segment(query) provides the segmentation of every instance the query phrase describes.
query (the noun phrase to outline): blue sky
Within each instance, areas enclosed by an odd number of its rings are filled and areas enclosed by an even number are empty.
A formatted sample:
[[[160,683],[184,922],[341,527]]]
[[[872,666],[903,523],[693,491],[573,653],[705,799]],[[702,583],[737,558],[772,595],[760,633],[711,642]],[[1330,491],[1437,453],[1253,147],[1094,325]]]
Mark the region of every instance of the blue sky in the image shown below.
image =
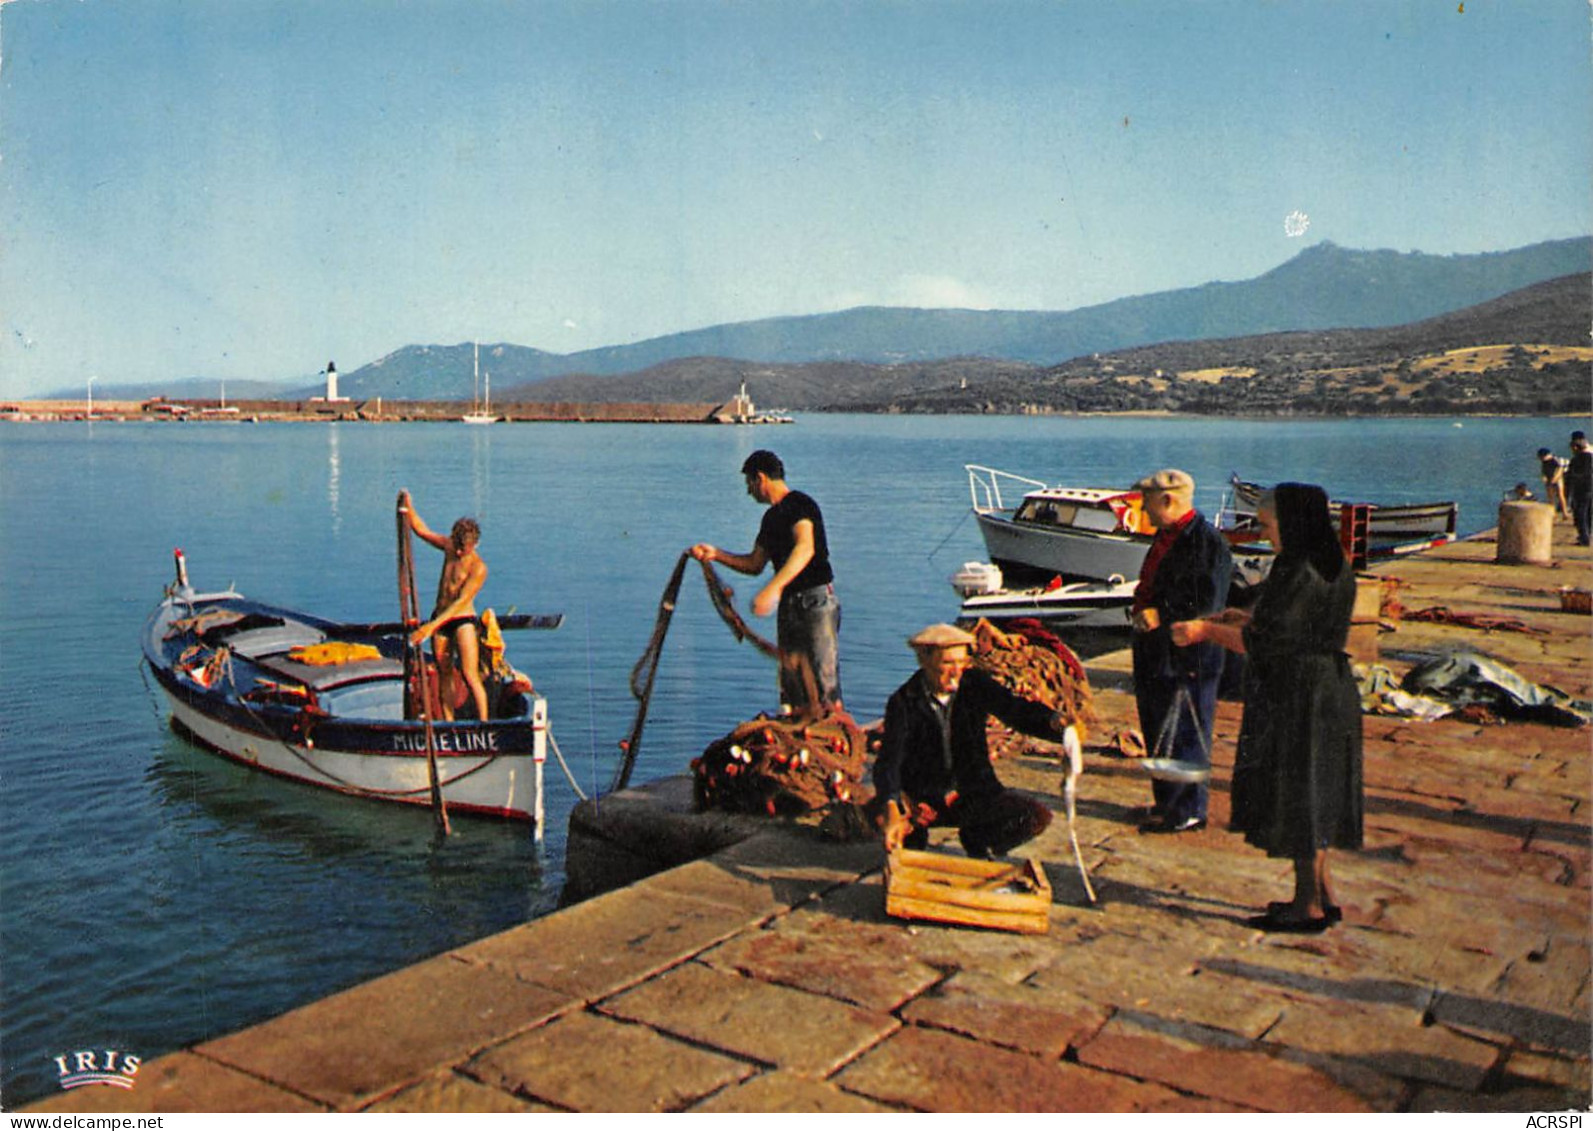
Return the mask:
[[[721,323],[869,304],[1058,309],[1268,271],[1313,242],[1447,254],[1493,251],[1593,232],[1593,85],[1587,0],[1087,0],[11,0],[0,8],[0,396],[160,378],[309,379],[332,357],[345,373],[409,343],[510,342],[562,353]]]

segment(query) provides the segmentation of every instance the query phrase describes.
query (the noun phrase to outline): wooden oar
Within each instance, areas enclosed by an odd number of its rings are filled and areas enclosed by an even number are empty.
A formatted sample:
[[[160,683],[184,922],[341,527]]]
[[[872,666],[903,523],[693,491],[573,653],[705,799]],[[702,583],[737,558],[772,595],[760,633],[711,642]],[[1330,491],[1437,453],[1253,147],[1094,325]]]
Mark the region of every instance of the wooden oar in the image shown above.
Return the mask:
[[[562,613],[549,614],[509,614],[497,616],[500,630],[551,630],[561,627],[564,617]],[[415,623],[395,622],[377,622],[337,625],[334,635],[344,637],[393,635],[411,630],[418,624],[418,613]]]
[[[418,707],[424,726],[427,762],[432,806],[438,827],[444,836],[450,835],[451,831],[441,787],[434,730],[430,710],[427,666],[422,645],[411,644],[409,634],[419,623],[418,600],[415,586],[409,513],[401,493],[397,509],[398,545],[398,580],[403,624],[399,627],[404,633],[404,650],[407,686],[412,673],[419,700]]]

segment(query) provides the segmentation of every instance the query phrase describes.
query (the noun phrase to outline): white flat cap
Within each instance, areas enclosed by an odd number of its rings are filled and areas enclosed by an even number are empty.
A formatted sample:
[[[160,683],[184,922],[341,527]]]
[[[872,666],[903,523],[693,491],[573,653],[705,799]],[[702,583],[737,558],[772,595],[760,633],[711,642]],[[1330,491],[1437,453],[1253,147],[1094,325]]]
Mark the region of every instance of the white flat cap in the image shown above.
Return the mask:
[[[1134,489],[1145,491],[1192,492],[1195,486],[1193,478],[1186,472],[1172,467],[1154,472],[1143,477],[1133,485]]]
[[[910,638],[907,642],[914,647],[934,647],[973,646],[976,638],[969,632],[950,624],[941,623],[928,626]]]

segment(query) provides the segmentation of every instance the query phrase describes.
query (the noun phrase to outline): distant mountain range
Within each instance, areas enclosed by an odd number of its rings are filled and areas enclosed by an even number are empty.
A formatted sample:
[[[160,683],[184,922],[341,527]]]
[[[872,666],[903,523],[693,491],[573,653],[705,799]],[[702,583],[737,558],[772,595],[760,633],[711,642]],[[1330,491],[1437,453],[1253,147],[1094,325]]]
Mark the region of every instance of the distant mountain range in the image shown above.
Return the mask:
[[[1588,342],[1593,310],[1593,274],[1583,272],[1530,286],[1478,305],[1398,327],[1287,332],[1207,341],[1175,341],[1077,358],[1056,366],[1017,374],[966,370],[959,381],[871,398],[859,395],[836,407],[854,411],[921,412],[1173,412],[1204,415],[1587,414],[1593,410],[1593,351]]]
[[[1071,360],[1165,342],[1195,342],[1290,332],[1403,326],[1469,307],[1553,278],[1593,274],[1593,239],[1584,236],[1495,253],[1450,256],[1346,249],[1323,241],[1259,277],[1127,298],[1071,311],[991,311],[864,307],[834,313],[727,324],[616,346],[563,355],[512,344],[481,345],[481,364],[491,375],[494,401],[724,401],[744,379],[759,404],[798,408],[839,407],[866,401],[879,405],[916,390],[958,384],[969,377],[969,359],[981,359],[976,379],[1008,379]],[[473,344],[407,346],[339,376],[340,393],[356,399],[468,401],[471,391]],[[211,395],[189,392],[201,382],[101,389],[105,397]],[[321,392],[321,386],[282,386],[276,395],[294,400]],[[1587,342],[1585,318],[1578,344]]]

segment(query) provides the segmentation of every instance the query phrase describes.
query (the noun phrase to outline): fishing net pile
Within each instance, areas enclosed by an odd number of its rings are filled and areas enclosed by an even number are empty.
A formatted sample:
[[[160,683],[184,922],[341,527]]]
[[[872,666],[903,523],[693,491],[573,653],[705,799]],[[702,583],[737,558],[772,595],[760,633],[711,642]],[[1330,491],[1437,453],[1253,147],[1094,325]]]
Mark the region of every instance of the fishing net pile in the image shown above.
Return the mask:
[[[838,802],[856,804],[867,800],[870,790],[861,784],[867,763],[865,734],[848,713],[838,710],[814,722],[759,715],[708,746],[691,764],[696,806],[736,812],[793,816],[820,810]]]
[[[1078,731],[1082,742],[1095,718],[1092,696],[1083,664],[1071,649],[1037,620],[1021,619],[1010,622],[1007,632],[982,619],[971,629],[976,639],[973,661],[1008,689],[1025,698],[1043,703],[1057,712]],[[986,735],[993,760],[1031,750],[1034,740],[991,718]]]

